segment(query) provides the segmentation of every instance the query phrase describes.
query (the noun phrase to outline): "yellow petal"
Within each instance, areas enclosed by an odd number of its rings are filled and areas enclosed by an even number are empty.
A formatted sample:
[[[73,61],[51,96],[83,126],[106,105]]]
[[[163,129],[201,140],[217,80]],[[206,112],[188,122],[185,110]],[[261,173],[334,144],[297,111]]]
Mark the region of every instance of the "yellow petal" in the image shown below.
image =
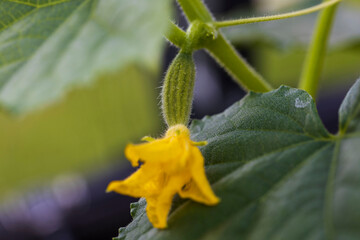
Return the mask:
[[[167,220],[168,214],[171,208],[173,196],[180,190],[184,183],[189,181],[189,175],[185,173],[186,174],[180,174],[176,176],[171,176],[166,183],[166,184],[160,194],[156,197],[150,197],[146,198],[148,204],[146,209],[149,220],[153,225],[154,227],[159,228],[167,228]]]
[[[138,162],[140,158],[143,162],[166,163],[170,163],[175,162],[170,160],[178,158],[182,155],[182,149],[178,147],[180,146],[178,139],[174,138],[175,139],[165,139],[155,140],[151,142],[135,145],[130,144],[126,146],[125,153],[126,157],[129,159],[133,166],[138,166]]]
[[[204,160],[202,154],[198,148],[194,147],[191,152],[191,164],[190,168],[192,180],[189,187],[188,191],[182,191],[181,194],[193,199],[201,202],[208,205],[213,205],[217,204],[220,200],[213,192],[209,183],[206,177],[204,166]]]
[[[151,168],[144,164],[134,173],[126,179],[122,181],[114,181],[110,182],[107,188],[106,192],[114,191],[118,193],[134,197],[142,197],[159,192],[161,187],[159,184],[158,180],[160,176],[158,169]]]
[[[178,164],[172,164],[172,167],[177,168],[178,168],[178,171],[182,171],[184,167],[188,164],[189,160],[191,161],[190,157],[191,153],[191,147],[192,147],[189,141],[188,142],[184,141],[178,143],[182,145],[178,147],[181,147],[182,151],[181,155],[179,159],[177,159]],[[172,172],[176,172],[176,169],[172,169]]]
[[[159,228],[162,229],[167,227],[167,223],[166,222],[161,224],[159,223],[159,219],[156,210],[157,197],[147,197],[146,200],[147,204],[146,209],[147,216],[149,220],[155,228]]]
[[[191,181],[184,186],[179,193],[180,197],[185,198],[189,198],[197,202],[199,202],[208,205],[213,205],[217,203],[218,203],[218,201],[214,201],[212,197],[209,201],[209,197],[204,195],[203,194],[198,187],[193,181]]]

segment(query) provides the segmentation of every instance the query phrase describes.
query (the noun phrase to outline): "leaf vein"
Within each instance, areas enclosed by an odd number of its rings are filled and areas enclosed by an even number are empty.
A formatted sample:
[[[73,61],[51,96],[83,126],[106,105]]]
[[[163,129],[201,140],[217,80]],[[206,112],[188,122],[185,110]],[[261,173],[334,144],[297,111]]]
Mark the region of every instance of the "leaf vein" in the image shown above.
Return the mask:
[[[327,183],[326,184],[324,209],[323,214],[324,212],[324,222],[325,234],[327,234],[328,238],[329,239],[333,239],[334,233],[334,229],[332,226],[333,219],[333,215],[332,210],[330,210],[331,206],[333,205],[334,189],[334,179],[335,181],[337,163],[341,141],[337,140],[336,142],[333,156],[331,160],[331,164],[329,170]]]
[[[329,143],[316,150],[311,154],[305,158],[292,168],[287,174],[280,178],[278,182],[275,183],[272,187],[256,200],[250,202],[241,208],[233,209],[235,210],[233,213],[226,221],[221,223],[217,228],[217,229],[221,229],[221,227],[232,221],[232,219],[236,217],[241,211],[247,208],[253,204],[260,204],[264,203],[267,198],[284,183],[293,175],[301,169],[308,161],[312,159],[312,157],[320,152],[325,148],[331,145]],[[247,239],[249,235],[252,231],[250,229],[244,239]],[[256,223],[252,224],[252,229],[255,228]],[[307,141],[303,143],[306,143],[311,141]],[[212,232],[216,230],[213,230],[209,232]],[[229,174],[230,175],[233,173]]]

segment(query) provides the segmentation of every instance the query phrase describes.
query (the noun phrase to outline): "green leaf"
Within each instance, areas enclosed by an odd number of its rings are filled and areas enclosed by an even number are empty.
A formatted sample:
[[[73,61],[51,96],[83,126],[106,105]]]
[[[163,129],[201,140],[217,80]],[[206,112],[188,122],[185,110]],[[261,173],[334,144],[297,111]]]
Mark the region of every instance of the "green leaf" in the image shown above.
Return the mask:
[[[343,103],[340,107],[339,112],[340,124],[340,128],[343,133],[355,133],[360,131],[360,80],[358,80],[350,90],[347,94],[345,99]]]
[[[345,131],[342,135],[334,136],[329,135],[320,121],[313,99],[304,91],[282,86],[277,90],[263,94],[251,93],[221,114],[193,122],[191,129],[194,140],[207,140],[209,144],[201,148],[206,160],[206,172],[214,190],[221,199],[220,205],[210,207],[191,201],[175,198],[172,211],[168,219],[169,229],[161,230],[152,228],[146,217],[145,210],[146,202],[142,198],[132,209],[134,220],[126,228],[122,228],[117,239],[247,239],[255,240],[272,239],[360,239],[360,167],[359,154],[360,136],[357,128],[348,128],[351,132]],[[346,121],[351,118],[349,126],[358,126],[360,81],[359,79],[345,99],[340,111],[340,117]]]
[[[18,0],[0,1],[0,99],[0,103],[11,111],[19,113],[27,112],[59,99],[70,89],[79,86],[89,85],[104,73],[119,71],[130,63],[134,63],[145,66],[153,71],[157,69],[161,54],[162,40],[162,34],[166,27],[170,9],[170,0],[140,0],[134,1],[120,0]]]

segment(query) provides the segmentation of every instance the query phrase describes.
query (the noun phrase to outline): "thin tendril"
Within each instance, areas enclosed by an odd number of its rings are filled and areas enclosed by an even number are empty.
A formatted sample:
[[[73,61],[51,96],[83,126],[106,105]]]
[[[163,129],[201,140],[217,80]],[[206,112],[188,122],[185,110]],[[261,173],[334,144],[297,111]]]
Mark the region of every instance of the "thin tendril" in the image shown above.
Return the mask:
[[[213,25],[217,28],[226,27],[243,24],[260,22],[276,20],[284,19],[294,17],[300,16],[312,13],[333,5],[337,3],[341,2],[341,0],[329,0],[329,1],[304,9],[301,10],[288,13],[280,14],[269,16],[256,17],[233,20],[214,22]]]

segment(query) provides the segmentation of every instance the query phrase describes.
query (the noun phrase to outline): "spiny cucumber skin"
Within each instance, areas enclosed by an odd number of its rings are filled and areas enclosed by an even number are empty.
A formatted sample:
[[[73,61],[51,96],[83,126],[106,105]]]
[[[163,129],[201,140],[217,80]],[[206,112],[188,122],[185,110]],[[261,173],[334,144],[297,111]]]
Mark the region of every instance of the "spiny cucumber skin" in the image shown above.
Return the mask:
[[[193,97],[193,91],[195,80],[195,65],[193,60],[192,53],[188,53],[180,51],[170,65],[167,71],[162,89],[162,110],[164,118],[166,122],[169,127],[178,124],[182,124],[187,125],[189,121],[190,117],[191,110]]]

